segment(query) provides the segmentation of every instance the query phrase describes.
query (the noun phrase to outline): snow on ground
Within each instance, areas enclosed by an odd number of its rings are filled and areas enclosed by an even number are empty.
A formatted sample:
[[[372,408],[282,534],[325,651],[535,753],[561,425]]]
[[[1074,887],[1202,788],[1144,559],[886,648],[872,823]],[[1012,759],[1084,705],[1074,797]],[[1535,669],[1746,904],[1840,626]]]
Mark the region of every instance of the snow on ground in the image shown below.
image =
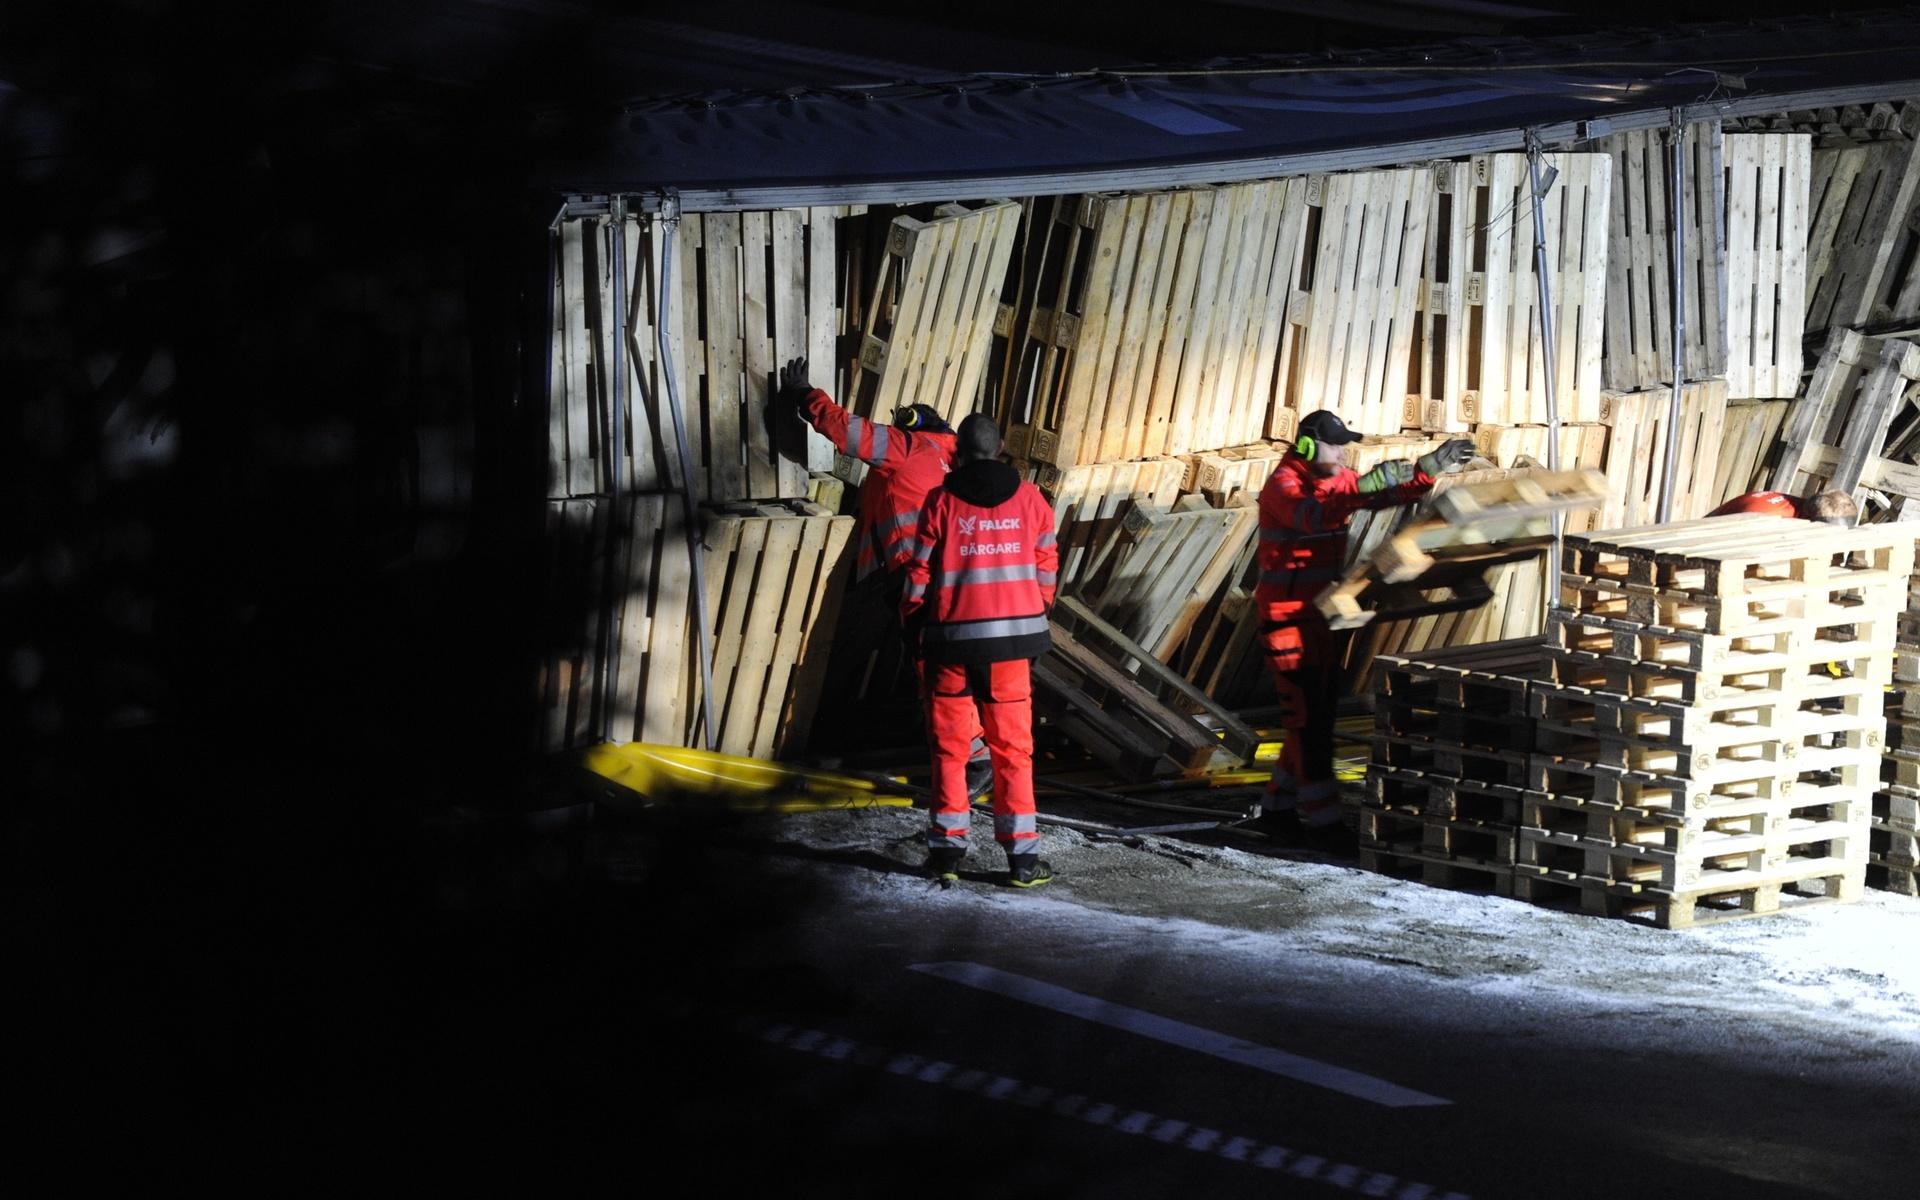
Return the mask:
[[[1131,937],[1169,938],[1225,974],[1275,958],[1325,971],[1390,970],[1497,1006],[1536,1009],[1559,1029],[1570,1013],[1593,1021],[1592,1038],[1616,1036],[1650,1019],[1695,1025],[1694,1036],[1713,1042],[1768,1035],[1845,1057],[1894,1052],[1899,1059],[1920,1062],[1920,901],[1870,889],[1863,900],[1677,931],[1551,910],[1513,900],[1438,889],[1370,873],[1302,851],[1278,851],[1251,835],[1224,845],[1152,835],[1122,843],[1052,826],[1043,829],[1043,851],[1059,878],[1040,894],[1017,893],[989,882],[1005,865],[985,819],[976,815],[969,883],[946,893],[906,870],[923,860],[924,812],[890,809],[785,817],[769,836],[812,849],[884,855],[897,870],[816,867],[856,894],[884,893],[886,907],[1027,905],[1031,921],[1072,926],[1074,944],[1124,946]]]

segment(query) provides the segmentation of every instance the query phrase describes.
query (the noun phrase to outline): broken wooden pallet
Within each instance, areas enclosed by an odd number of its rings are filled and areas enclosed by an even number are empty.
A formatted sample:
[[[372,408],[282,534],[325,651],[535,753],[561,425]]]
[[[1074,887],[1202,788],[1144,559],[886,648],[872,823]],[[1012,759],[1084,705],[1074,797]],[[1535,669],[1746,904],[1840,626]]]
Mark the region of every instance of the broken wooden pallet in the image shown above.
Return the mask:
[[[1418,381],[1417,423],[1427,430],[1462,432],[1481,422],[1510,425],[1546,422],[1545,356],[1539,329],[1531,180],[1527,155],[1495,154],[1434,168],[1439,216],[1428,248]],[[1605,303],[1610,255],[1607,232],[1612,199],[1612,163],[1599,154],[1550,154],[1542,160],[1557,173],[1543,204],[1551,297],[1555,313],[1554,367],[1558,410],[1563,420],[1587,423],[1598,419]]]

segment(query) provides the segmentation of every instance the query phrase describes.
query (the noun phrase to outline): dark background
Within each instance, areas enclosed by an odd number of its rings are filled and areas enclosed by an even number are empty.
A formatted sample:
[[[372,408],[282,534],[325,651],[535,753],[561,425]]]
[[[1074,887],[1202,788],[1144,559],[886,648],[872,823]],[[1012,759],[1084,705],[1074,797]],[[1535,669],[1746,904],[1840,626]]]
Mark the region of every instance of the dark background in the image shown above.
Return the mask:
[[[721,2],[691,6],[513,1],[61,4],[12,1],[0,15],[0,497],[1,877],[17,1013],[8,1052],[43,1092],[33,1120],[89,1115],[171,1126],[169,1097],[204,1088],[236,1128],[311,1133],[314,1112],[382,1127],[451,1111],[566,1130],[593,1121],[573,1074],[660,1076],[702,1069],[672,1054],[609,1067],[592,1031],[611,1023],[684,1020],[688,995],[719,1001],[741,983],[723,964],[731,939],[778,923],[745,883],[704,879],[697,843],[656,836],[637,887],[516,889],[512,841],[436,839],[433,821],[455,803],[485,814],[538,806],[544,794],[530,739],[544,443],[537,299],[553,198],[525,188],[533,162],[628,98],[712,89],[1086,66],[1577,29],[1583,20],[1477,4],[1200,1],[1171,6]],[[1724,5],[1612,3],[1615,22],[1710,19]],[[1745,2],[1741,19],[1804,6]],[[447,904],[449,874],[472,884]]]

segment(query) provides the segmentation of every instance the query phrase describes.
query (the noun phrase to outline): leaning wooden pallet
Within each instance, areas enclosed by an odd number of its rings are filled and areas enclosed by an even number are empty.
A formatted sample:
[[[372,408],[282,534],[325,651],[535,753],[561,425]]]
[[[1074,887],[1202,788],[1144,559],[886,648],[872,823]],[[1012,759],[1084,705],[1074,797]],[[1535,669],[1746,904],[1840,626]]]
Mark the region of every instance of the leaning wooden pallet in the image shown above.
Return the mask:
[[[1866,867],[1868,817],[1885,727],[1879,705],[1913,554],[1913,535],[1885,527],[1847,530],[1751,515],[1567,538],[1561,602],[1550,620],[1548,651],[1553,681],[1534,688],[1532,706],[1543,748],[1531,757],[1514,884],[1518,896],[1542,902],[1573,902],[1587,912],[1647,917],[1667,928],[1778,911],[1790,903],[1857,898]]]
[[[716,746],[721,752],[769,757],[801,747],[812,722],[840,599],[851,567],[846,551],[853,518],[832,516],[801,500],[788,507],[762,505],[715,513],[708,518],[703,542],[708,612],[713,623],[712,670]],[[681,710],[685,718],[679,745],[697,745],[703,705],[698,670],[689,670]]]
[[[836,265],[834,209],[790,209],[726,214],[688,214],[673,229],[657,219],[629,217],[617,231],[624,242],[626,348],[615,356],[619,325],[613,276],[615,226],[609,218],[572,219],[559,226],[550,382],[549,479],[554,496],[611,492],[614,462],[623,464],[623,489],[639,493],[679,487],[680,469],[655,331],[663,317],[694,465],[696,498],[704,501],[805,496],[808,472],[832,465],[828,442],[795,426],[773,429],[762,417],[778,363],[794,356],[832,364],[837,324],[833,293]],[[664,315],[660,310],[660,274],[667,236],[674,236],[674,283]],[[616,399],[621,399],[619,454],[610,453]],[[616,356],[628,371],[623,388],[613,378]]]
[[[1729,400],[1724,412],[1722,436],[1710,497],[1715,506],[1733,498],[1764,487],[1771,470],[1779,437],[1794,400]]]
[[[1431,431],[1463,431],[1482,421],[1503,425],[1542,424],[1547,421],[1545,359],[1539,328],[1531,185],[1527,155],[1497,154],[1435,168],[1436,187],[1447,196],[1448,229],[1436,229],[1430,264],[1422,329],[1419,424]],[[1555,313],[1554,368],[1560,419],[1574,423],[1599,419],[1602,347],[1609,255],[1607,224],[1611,203],[1610,162],[1603,154],[1554,154],[1542,159],[1557,174],[1543,205],[1551,297]]]
[[[1770,482],[1773,489],[1803,495],[1821,486],[1854,493],[1879,466],[1879,457],[1891,425],[1920,376],[1920,345],[1897,338],[1870,338],[1848,329],[1832,333],[1803,398],[1792,412],[1781,436],[1781,455]]]
[[[1724,136],[1726,271],[1726,372],[1729,399],[1792,397],[1797,393],[1802,369],[1802,335],[1805,320],[1806,256],[1811,180],[1811,137],[1795,134],[1730,134]]]
[[[1059,587],[1066,592],[1079,587],[1093,549],[1116,528],[1129,503],[1147,503],[1170,508],[1179,499],[1186,463],[1171,457],[1060,469],[1047,464],[1035,464],[1028,470],[1032,480],[1054,504],[1054,519],[1060,554]]]
[[[1189,495],[1169,510],[1133,502],[1125,511],[1120,522],[1094,550],[1073,591],[1092,612],[1162,658],[1185,636],[1197,609],[1191,615],[1188,606],[1204,602],[1257,530],[1257,510],[1248,504],[1217,510],[1200,498]]]
[[[952,425],[975,410],[1021,210],[1019,205],[1003,201],[972,210],[958,205],[943,205],[932,220],[895,217],[874,286],[849,393],[842,401],[857,415],[885,421],[898,406],[928,404]]]
[[[1652,524],[1656,519],[1667,459],[1667,427],[1672,420],[1671,388],[1656,388],[1640,392],[1604,393],[1601,421],[1610,427],[1606,465],[1609,498],[1599,511],[1600,526],[1614,528]],[[1683,386],[1678,436],[1675,445],[1674,495],[1670,518],[1683,521],[1703,515],[1719,503],[1716,483],[1719,447],[1723,439],[1727,404],[1724,380],[1708,380]]]
[[[1895,281],[1895,258],[1920,199],[1920,142],[1902,132],[1888,130],[1867,141],[1825,142],[1813,150],[1811,192],[1819,198],[1811,220],[1807,263],[1806,330],[1810,335],[1852,327],[1920,309],[1919,283],[1909,278]]]
[[[1607,136],[1596,143],[1611,161],[1612,200],[1607,251],[1608,288],[1604,381],[1607,388],[1624,392],[1673,382],[1673,220],[1670,131],[1640,130]],[[1721,133],[1717,121],[1686,125],[1681,134],[1686,162],[1682,209],[1684,254],[1682,285],[1686,302],[1684,380],[1689,381],[1723,376],[1727,364],[1721,285],[1723,270]]]
[[[1349,427],[1366,434],[1395,433],[1403,426],[1432,196],[1430,175],[1418,169],[1309,177],[1306,203],[1314,210],[1303,253],[1290,322],[1299,332],[1281,341],[1279,364],[1284,409],[1297,413],[1325,407],[1342,413]],[[1290,436],[1291,429],[1276,422],[1267,431],[1274,437]]]

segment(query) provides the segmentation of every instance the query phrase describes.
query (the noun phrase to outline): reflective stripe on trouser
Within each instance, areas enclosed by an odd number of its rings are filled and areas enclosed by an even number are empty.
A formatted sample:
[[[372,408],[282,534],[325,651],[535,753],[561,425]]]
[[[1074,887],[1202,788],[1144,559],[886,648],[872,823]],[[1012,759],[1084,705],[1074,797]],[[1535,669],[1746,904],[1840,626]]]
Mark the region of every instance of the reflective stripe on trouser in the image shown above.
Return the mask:
[[[1302,787],[1299,795],[1298,806],[1299,817],[1303,824],[1312,827],[1329,826],[1340,822],[1341,816],[1338,800],[1337,782],[1330,780]]]
[[[993,800],[996,839],[1010,855],[1037,853],[1038,839],[1032,775],[1033,725],[1029,663],[1023,659],[981,665],[929,664],[925,667],[929,737],[933,764],[930,845],[964,847],[964,832],[941,822],[941,814],[965,814],[969,807],[964,776],[975,731],[983,731],[994,769]]]

